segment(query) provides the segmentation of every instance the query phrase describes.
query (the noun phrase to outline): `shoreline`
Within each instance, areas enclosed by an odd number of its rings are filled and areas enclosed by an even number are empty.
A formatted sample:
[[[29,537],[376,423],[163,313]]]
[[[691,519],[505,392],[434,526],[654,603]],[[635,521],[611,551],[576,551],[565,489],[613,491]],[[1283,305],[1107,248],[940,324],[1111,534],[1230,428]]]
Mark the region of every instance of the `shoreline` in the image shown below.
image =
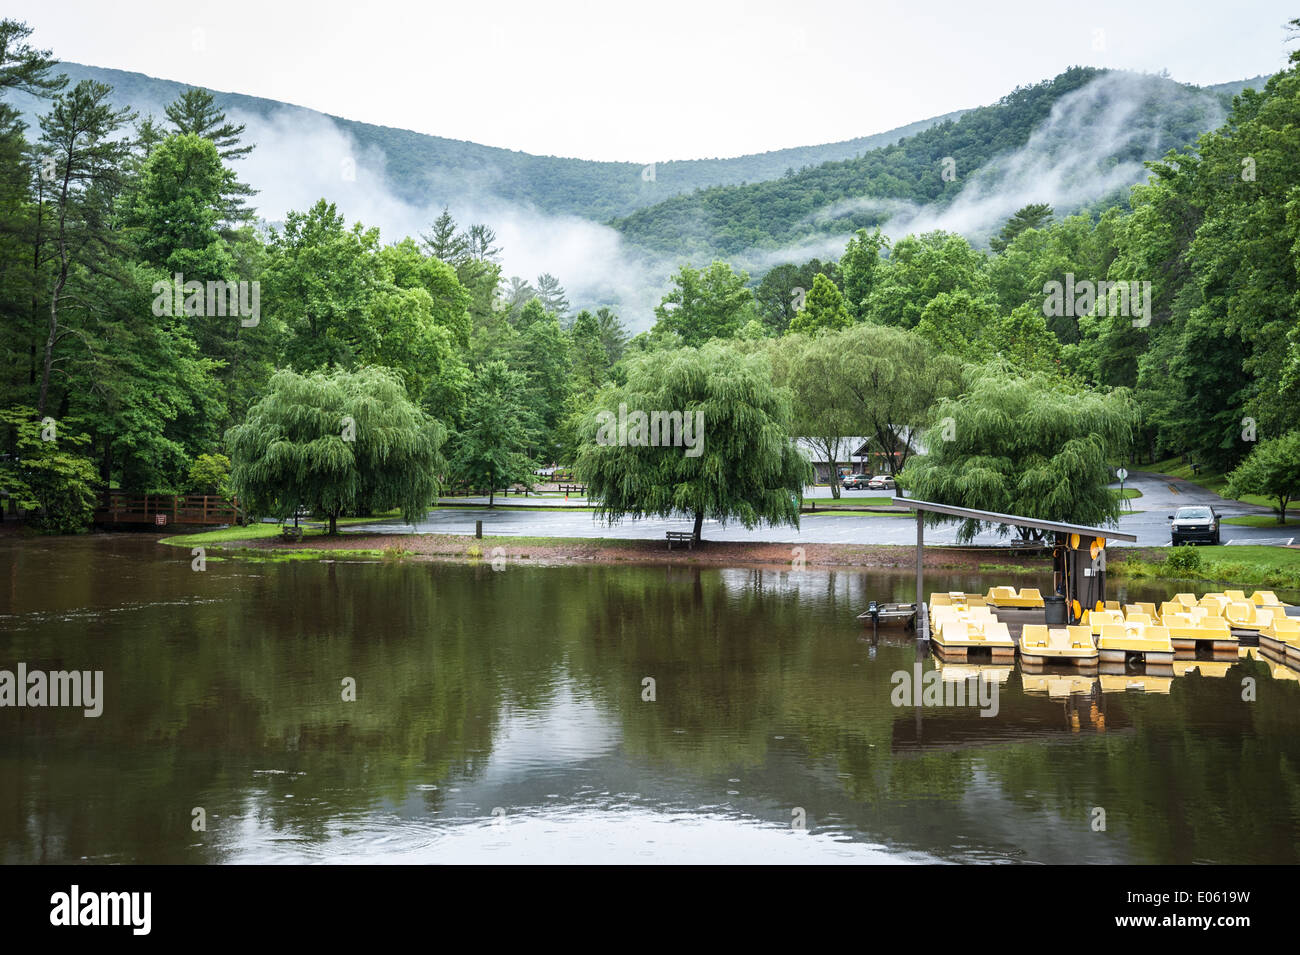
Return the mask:
[[[334,538],[313,534],[294,544],[272,536],[204,543],[202,534],[164,538],[162,542],[175,546],[203,545],[212,553],[236,559],[273,560],[350,558],[371,559],[431,560],[472,563],[501,559],[547,566],[587,563],[713,567],[794,567],[797,559],[805,570],[865,569],[915,571],[914,545],[810,543],[803,545],[705,540],[693,549],[678,545],[669,551],[664,541],[654,539],[485,536],[437,534],[368,534],[354,531]],[[1159,581],[1183,590],[1191,586],[1235,586],[1284,590],[1300,596],[1300,573],[1279,566],[1217,565],[1230,573],[1214,576],[1215,563],[1208,564],[1203,572],[1167,574],[1162,571],[1168,548],[1124,548],[1112,555],[1107,574],[1115,582]],[[934,571],[1051,575],[1050,551],[1028,552],[1022,548],[925,545],[922,567]]]
[[[473,564],[501,559],[541,566],[587,564],[795,569],[825,571],[857,569],[909,572],[915,570],[915,548],[912,544],[767,543],[706,540],[693,549],[678,545],[669,551],[664,540],[637,538],[583,538],[436,534],[372,534],[357,530],[331,538],[311,528],[301,542],[287,542],[280,537],[276,525],[251,525],[152,538],[160,545],[189,549],[201,546],[212,559],[268,561],[350,559],[363,560],[432,560]],[[1290,602],[1300,603],[1300,547],[1196,548],[1210,556],[1200,568],[1165,572],[1169,548],[1120,548],[1110,552],[1108,577],[1117,582],[1156,581],[1180,590],[1232,587],[1285,591]],[[928,571],[1050,575],[1050,552],[1027,552],[1024,548],[926,545],[923,566]],[[0,537],[26,537],[20,526],[2,524]],[[117,536],[131,532],[109,531],[94,536]],[[34,539],[55,540],[59,537],[32,535]]]
[[[806,569],[831,570],[841,568],[915,570],[915,548],[907,545],[786,544],[705,540],[691,549],[679,544],[669,551],[665,541],[650,539],[532,537],[429,534],[371,534],[351,533],[334,538],[313,535],[293,544],[277,538],[234,540],[206,546],[209,553],[240,557],[275,559],[319,559],[331,556],[441,560],[469,563],[499,559],[545,565],[588,563],[733,567],[792,567],[798,559]],[[975,571],[992,567],[1029,573],[1051,568],[1048,555],[1014,557],[1005,549],[925,547],[923,567],[934,570]],[[171,546],[190,546],[197,535],[181,535],[160,541]]]

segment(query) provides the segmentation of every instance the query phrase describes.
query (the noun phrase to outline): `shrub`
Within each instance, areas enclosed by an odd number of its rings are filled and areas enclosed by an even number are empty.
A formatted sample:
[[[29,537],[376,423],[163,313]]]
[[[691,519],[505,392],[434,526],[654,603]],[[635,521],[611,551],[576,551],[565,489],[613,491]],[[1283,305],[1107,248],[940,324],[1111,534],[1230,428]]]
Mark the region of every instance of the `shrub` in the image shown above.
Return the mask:
[[[1189,545],[1181,545],[1173,548],[1164,562],[1164,570],[1166,574],[1173,576],[1186,576],[1201,569],[1202,565],[1201,554],[1197,549]]]

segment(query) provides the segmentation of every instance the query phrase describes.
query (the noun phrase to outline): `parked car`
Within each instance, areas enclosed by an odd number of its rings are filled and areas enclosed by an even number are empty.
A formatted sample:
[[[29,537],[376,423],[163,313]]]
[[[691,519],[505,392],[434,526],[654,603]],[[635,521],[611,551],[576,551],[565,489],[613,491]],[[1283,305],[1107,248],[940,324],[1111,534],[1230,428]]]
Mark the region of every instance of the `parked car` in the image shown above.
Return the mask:
[[[1178,508],[1174,514],[1169,516],[1171,523],[1171,544],[1176,545],[1196,541],[1217,545],[1221,542],[1220,529],[1220,517],[1211,506],[1187,506]]]
[[[863,474],[848,474],[842,480],[842,487],[846,490],[862,490],[867,489],[870,480],[870,476]]]
[[[878,475],[870,478],[867,484],[867,488],[871,490],[892,490],[896,489],[896,483],[894,478],[889,475]]]

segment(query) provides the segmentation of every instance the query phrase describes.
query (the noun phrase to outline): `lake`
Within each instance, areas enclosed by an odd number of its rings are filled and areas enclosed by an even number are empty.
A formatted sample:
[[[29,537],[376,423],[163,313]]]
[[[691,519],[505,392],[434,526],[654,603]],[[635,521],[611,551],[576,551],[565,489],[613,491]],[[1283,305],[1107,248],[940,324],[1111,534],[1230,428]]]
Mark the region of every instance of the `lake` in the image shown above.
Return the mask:
[[[854,618],[870,599],[912,599],[911,573],[604,565],[531,566],[421,562],[208,562],[195,572],[188,549],[162,547],[143,534],[0,541],[0,669],[103,671],[103,715],[91,719],[75,708],[0,707],[0,862],[868,862],[982,861],[1295,863],[1300,860],[1300,683],[1260,659],[1159,679],[1133,674],[1080,680],[1075,687],[1005,667],[978,677],[998,684],[996,716],[972,706],[895,706],[893,674],[936,667],[902,634],[871,642]],[[1008,577],[927,573],[927,589],[982,591]],[[1128,600],[1160,600],[1170,589],[1146,583],[1117,595]]]

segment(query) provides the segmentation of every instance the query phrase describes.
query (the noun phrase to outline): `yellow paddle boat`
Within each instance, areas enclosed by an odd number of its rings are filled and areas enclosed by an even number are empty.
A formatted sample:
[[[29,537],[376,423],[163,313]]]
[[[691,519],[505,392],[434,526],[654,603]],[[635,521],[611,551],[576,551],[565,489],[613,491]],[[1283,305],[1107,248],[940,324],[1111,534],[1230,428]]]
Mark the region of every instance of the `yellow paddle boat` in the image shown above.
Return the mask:
[[[1018,594],[1014,587],[991,587],[985,596],[986,604],[1000,608],[1044,608],[1044,601],[1039,590],[1035,588],[1022,588]]]
[[[1049,627],[1045,625],[1026,624],[1022,630],[1019,645],[1022,662],[1032,664],[1056,663],[1077,666],[1093,666],[1099,661],[1099,652],[1093,641],[1090,627],[1086,625],[1077,625],[1066,627]]]
[[[1146,615],[1135,615],[1123,624],[1106,623],[1102,625],[1098,646],[1101,662],[1122,663],[1139,659],[1147,663],[1169,665],[1174,661],[1174,647],[1167,628],[1151,624],[1145,620],[1134,619]]]

